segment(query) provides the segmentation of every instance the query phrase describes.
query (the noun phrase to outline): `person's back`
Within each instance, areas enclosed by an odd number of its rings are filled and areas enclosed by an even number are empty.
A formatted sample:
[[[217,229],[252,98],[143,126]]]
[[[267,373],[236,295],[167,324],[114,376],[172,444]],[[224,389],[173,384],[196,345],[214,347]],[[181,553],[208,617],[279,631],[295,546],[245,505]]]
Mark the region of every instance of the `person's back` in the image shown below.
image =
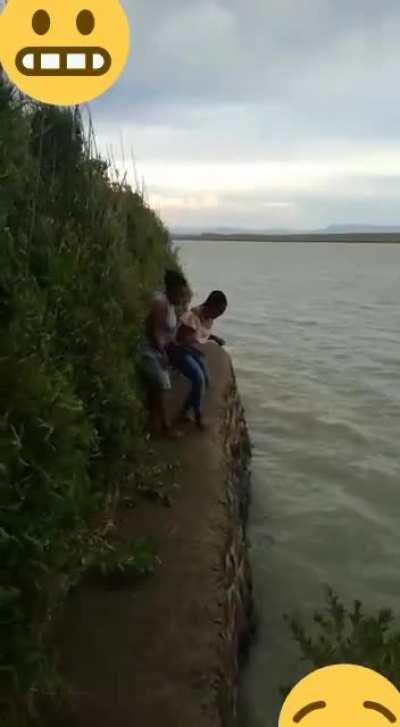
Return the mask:
[[[165,348],[174,337],[176,332],[178,322],[175,308],[169,300],[166,293],[159,291],[155,291],[152,296],[150,310],[146,320],[146,336],[151,345],[154,345],[156,336],[157,342],[156,347]]]
[[[145,340],[142,351],[141,370],[147,384],[150,411],[154,429],[167,433],[171,431],[167,413],[165,394],[171,390],[171,381],[168,369],[169,362],[167,349],[169,345],[174,338],[177,326],[177,316],[175,308],[186,300],[189,289],[185,278],[180,272],[171,270],[165,273],[165,292],[158,291],[153,294],[150,307],[145,326]]]

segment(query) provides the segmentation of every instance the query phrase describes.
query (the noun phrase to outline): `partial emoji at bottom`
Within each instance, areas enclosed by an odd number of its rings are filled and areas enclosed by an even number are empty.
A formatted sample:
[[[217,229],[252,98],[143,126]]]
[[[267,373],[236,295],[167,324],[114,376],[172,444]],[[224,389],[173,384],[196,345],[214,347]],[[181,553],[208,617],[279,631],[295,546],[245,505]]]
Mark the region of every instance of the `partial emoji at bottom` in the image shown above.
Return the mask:
[[[317,670],[300,681],[289,694],[283,706],[279,719],[279,727],[338,727],[387,727],[391,725],[400,725],[400,692],[389,680],[371,669],[351,664],[339,664]]]

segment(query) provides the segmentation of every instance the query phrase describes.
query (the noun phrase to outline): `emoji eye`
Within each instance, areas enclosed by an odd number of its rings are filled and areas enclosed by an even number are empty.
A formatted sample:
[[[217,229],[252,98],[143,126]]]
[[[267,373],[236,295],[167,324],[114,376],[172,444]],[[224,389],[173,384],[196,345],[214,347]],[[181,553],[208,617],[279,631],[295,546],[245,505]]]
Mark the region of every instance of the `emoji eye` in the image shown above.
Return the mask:
[[[35,12],[32,19],[32,25],[34,32],[40,35],[44,35],[49,31],[50,27],[50,17],[48,13],[44,10],[40,9]]]
[[[306,716],[317,710],[325,709],[327,705],[325,701],[318,701],[309,704],[304,707],[298,712],[296,714],[293,718],[293,722],[297,724],[301,722]]]
[[[375,711],[379,713],[387,719],[390,723],[394,723],[397,721],[395,715],[387,708],[379,703],[371,701],[366,701],[363,705],[366,709]]]
[[[95,20],[94,16],[91,11],[87,10],[82,10],[78,15],[76,20],[76,24],[79,32],[84,35],[89,35],[94,30],[95,24]]]

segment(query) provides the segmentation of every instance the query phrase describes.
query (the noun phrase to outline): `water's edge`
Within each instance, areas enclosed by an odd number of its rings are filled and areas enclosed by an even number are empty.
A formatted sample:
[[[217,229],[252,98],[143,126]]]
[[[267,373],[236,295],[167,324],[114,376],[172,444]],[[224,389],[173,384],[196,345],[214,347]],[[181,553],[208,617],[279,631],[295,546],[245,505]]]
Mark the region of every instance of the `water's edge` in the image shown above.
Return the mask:
[[[398,485],[400,478],[398,451],[400,412],[398,373],[400,363],[399,306],[400,247],[380,244],[363,246],[308,243],[291,243],[187,242],[180,246],[180,258],[194,291],[194,304],[202,303],[212,289],[222,289],[230,302],[225,315],[215,325],[215,332],[226,341],[232,356],[253,444],[252,471],[252,506],[248,525],[251,563],[260,623],[250,659],[241,677],[241,717],[245,727],[261,727],[267,722],[276,725],[281,704],[281,686],[299,681],[309,670],[283,618],[284,614],[296,615],[305,625],[312,625],[314,613],[323,607],[326,586],[330,586],[348,607],[357,598],[369,612],[388,607],[398,614],[399,577],[396,566],[400,550]]]
[[[223,558],[223,568],[225,579],[225,602],[223,606],[224,618],[222,636],[226,652],[225,657],[227,666],[221,685],[219,699],[219,707],[222,727],[230,727],[237,724],[240,674],[241,666],[248,652],[256,626],[252,576],[248,552],[247,527],[251,489],[251,445],[244,411],[232,366],[232,381],[226,396],[226,410],[222,425],[222,430],[227,471],[226,486],[226,503],[229,515],[228,520],[229,524]]]

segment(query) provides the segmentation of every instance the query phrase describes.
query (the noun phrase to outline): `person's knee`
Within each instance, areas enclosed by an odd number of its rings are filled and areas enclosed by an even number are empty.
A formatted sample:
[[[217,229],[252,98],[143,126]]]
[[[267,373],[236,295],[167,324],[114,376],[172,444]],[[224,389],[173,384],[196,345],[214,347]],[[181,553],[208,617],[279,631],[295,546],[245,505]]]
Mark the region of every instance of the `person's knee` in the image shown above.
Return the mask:
[[[194,396],[201,397],[206,387],[206,378],[204,373],[200,365],[195,360],[190,357],[188,357],[185,361],[183,366],[181,370],[184,375],[190,382],[191,386],[191,390]]]

